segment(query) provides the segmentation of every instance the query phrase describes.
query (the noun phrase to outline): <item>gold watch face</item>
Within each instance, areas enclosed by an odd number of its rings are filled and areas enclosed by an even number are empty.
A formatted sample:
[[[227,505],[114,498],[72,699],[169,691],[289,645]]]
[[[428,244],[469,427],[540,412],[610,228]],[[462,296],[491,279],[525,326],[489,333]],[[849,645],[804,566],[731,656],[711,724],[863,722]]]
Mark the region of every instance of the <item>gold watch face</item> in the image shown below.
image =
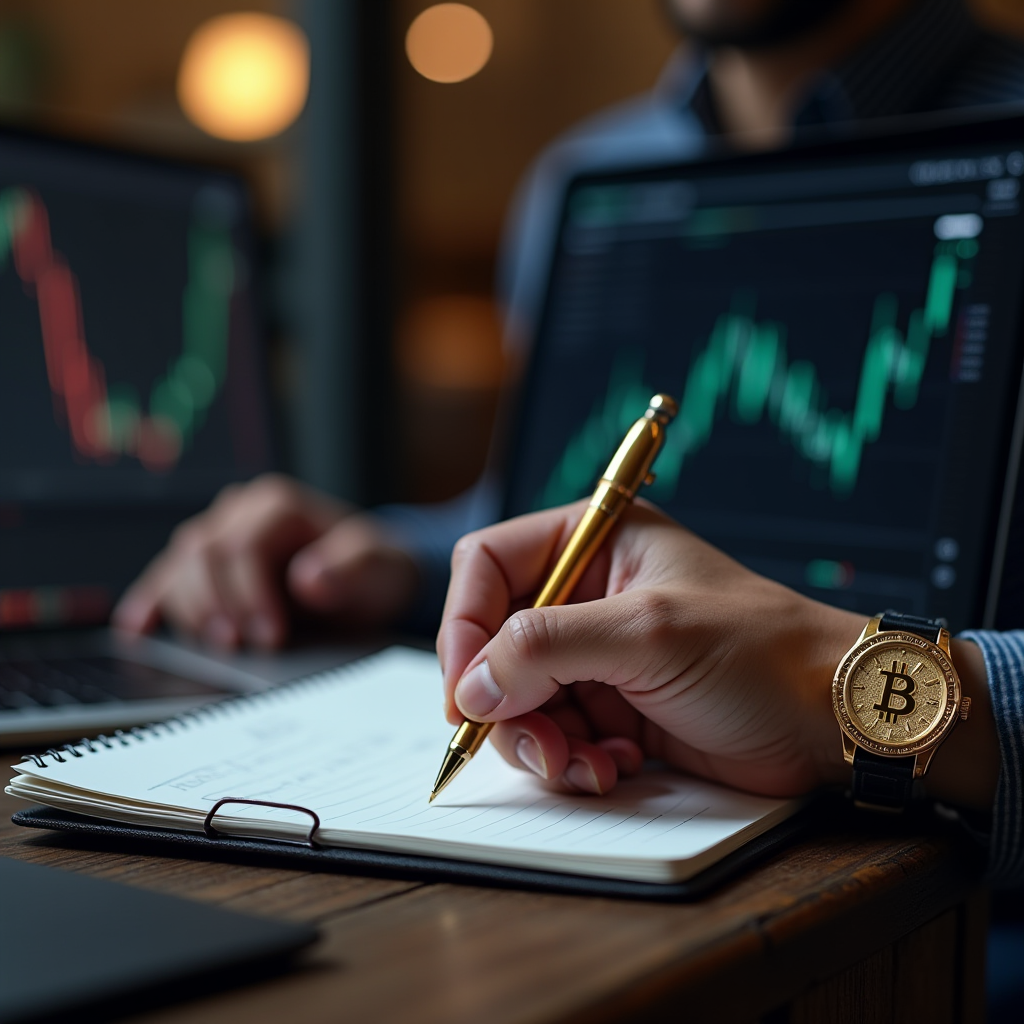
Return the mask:
[[[916,753],[939,742],[954,723],[960,702],[960,684],[955,670],[943,650],[933,643],[912,633],[882,632],[865,639],[849,653],[837,671],[833,687],[833,706],[841,726],[856,743],[878,754],[900,756]]]

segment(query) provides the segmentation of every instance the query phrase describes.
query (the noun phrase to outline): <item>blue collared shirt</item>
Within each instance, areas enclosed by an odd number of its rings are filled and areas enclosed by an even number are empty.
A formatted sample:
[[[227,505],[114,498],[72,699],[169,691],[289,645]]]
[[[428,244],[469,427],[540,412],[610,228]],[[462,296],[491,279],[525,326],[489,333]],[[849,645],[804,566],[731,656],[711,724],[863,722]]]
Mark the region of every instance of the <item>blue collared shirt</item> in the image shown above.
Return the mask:
[[[1000,745],[1000,771],[993,811],[989,855],[989,876],[994,885],[1024,885],[1024,630],[1003,632],[969,631],[961,634],[961,638],[974,641],[981,648],[985,662],[993,712]]]

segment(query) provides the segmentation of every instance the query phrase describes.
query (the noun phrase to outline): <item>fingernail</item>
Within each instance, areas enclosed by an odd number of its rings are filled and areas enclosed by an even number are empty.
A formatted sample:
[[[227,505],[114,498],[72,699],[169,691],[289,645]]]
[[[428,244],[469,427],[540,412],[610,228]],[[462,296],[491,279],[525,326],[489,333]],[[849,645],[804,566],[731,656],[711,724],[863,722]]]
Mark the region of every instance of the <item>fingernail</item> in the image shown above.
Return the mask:
[[[602,794],[596,775],[590,765],[579,759],[571,759],[564,773],[565,780],[580,791],[598,794]]]
[[[207,622],[204,631],[205,639],[212,645],[223,648],[229,648],[235,645],[236,639],[235,629],[231,622],[223,615],[214,615]]]
[[[277,641],[277,630],[271,619],[265,615],[259,614],[248,618],[246,625],[246,633],[248,641],[257,647],[272,647]]]
[[[545,763],[539,744],[531,737],[522,735],[516,744],[516,754],[521,763],[542,778],[547,778],[548,774],[546,762]]]
[[[493,679],[488,663],[485,659],[460,679],[455,690],[456,703],[462,713],[470,717],[482,717],[493,711],[504,699],[504,695]]]

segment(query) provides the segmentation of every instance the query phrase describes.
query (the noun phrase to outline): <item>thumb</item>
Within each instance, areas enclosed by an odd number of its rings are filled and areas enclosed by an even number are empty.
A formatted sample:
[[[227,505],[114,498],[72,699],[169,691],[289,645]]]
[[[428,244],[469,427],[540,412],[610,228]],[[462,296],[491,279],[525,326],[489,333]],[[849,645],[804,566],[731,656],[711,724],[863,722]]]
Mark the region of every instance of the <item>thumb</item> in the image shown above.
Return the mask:
[[[664,664],[667,659],[645,626],[651,622],[651,614],[645,614],[646,595],[633,592],[579,604],[524,610],[512,615],[493,639],[480,652],[454,687],[454,701],[465,717],[496,722],[524,714],[542,705],[563,686],[579,681],[594,680],[617,686],[648,676],[654,663]]]

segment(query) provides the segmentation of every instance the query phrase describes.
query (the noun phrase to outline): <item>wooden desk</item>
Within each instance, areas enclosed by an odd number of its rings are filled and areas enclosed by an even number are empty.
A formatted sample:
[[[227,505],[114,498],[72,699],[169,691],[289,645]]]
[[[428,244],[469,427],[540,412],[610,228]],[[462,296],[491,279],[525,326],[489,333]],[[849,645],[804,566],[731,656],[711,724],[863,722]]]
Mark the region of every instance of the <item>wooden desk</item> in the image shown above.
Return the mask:
[[[839,827],[797,843],[699,904],[665,905],[312,873],[218,862],[198,862],[92,848],[10,825],[9,814],[23,805],[0,796],[0,854],[257,913],[317,923],[324,937],[289,975],[132,1018],[170,1024],[369,1021],[451,1024],[571,1021],[657,1021],[876,1022],[983,1021],[982,985],[986,904],[961,847],[948,837],[894,837]]]

